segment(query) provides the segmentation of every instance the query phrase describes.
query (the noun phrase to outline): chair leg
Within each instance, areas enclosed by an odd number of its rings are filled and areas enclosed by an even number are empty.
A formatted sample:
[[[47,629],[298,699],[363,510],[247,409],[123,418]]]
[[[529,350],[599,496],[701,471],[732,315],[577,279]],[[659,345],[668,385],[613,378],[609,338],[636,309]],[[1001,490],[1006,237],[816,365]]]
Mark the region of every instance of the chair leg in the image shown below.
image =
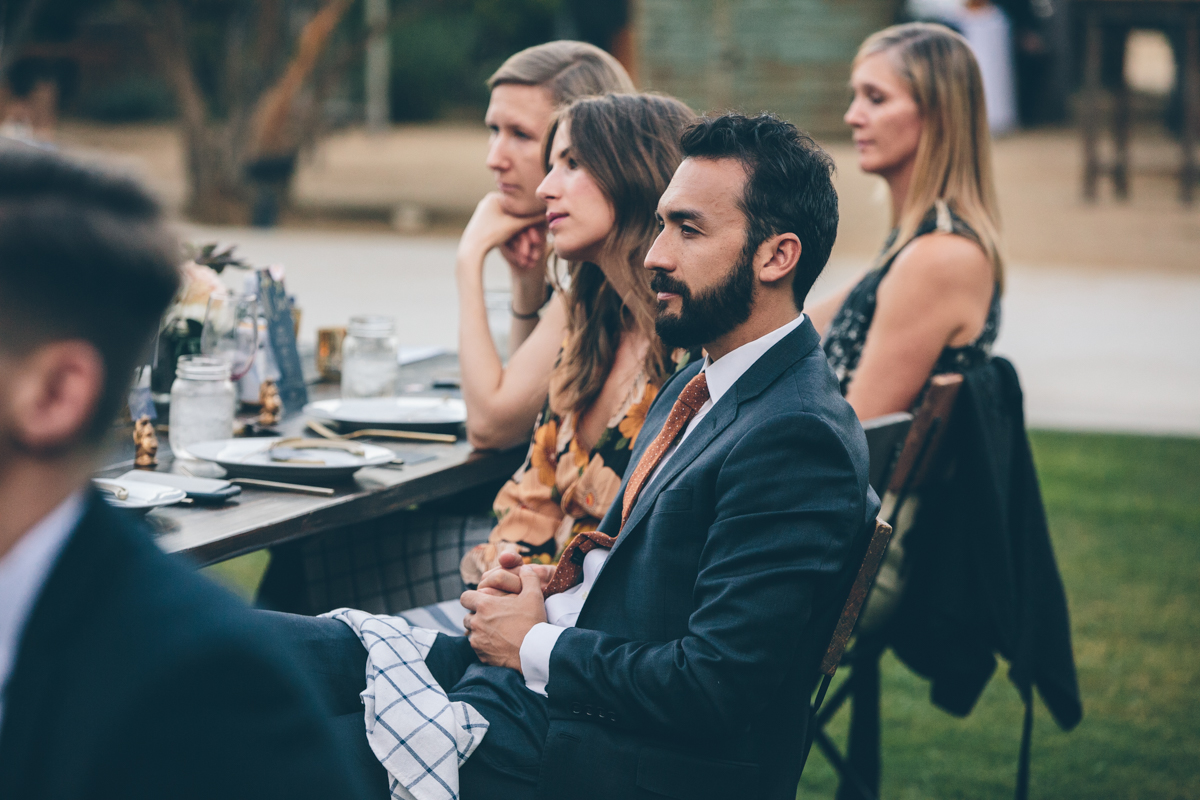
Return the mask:
[[[851,679],[855,682],[852,689],[851,714],[846,763],[847,771],[841,774],[852,776],[854,781],[843,780],[837,794],[837,800],[873,800],[878,796],[881,770],[880,685],[879,653],[863,653],[863,658],[855,663]],[[870,793],[860,791],[860,787],[865,787]]]
[[[813,740],[829,763],[839,775],[843,785],[849,784],[864,800],[877,800],[877,792],[874,792],[866,785],[852,772],[850,767],[828,735],[821,729],[816,729]]]

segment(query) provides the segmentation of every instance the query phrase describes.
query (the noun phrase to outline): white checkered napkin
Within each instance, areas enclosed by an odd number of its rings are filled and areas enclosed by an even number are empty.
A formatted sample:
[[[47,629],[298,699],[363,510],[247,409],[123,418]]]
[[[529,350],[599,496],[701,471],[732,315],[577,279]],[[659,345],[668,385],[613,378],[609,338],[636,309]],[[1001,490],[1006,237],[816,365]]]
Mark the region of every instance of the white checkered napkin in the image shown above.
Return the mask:
[[[424,661],[438,632],[413,626],[400,617],[378,615],[342,608],[323,615],[341,621],[353,629],[368,651],[365,690],[360,695],[365,707],[366,733],[371,749],[389,774],[392,800],[457,800],[459,796],[458,769],[483,739],[489,724],[470,704],[449,700],[444,689],[437,684]]]

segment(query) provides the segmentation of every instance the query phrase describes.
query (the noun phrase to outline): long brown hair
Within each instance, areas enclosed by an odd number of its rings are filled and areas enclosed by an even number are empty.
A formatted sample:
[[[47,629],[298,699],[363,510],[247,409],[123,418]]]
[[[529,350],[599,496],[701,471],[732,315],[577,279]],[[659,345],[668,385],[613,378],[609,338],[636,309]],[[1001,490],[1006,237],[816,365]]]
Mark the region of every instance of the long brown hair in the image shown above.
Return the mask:
[[[898,229],[897,237],[880,259],[890,258],[908,243],[933,208],[948,222],[945,206],[953,210],[973,229],[994,270],[996,282],[1003,288],[1003,263],[999,247],[999,216],[994,184],[991,145],[982,80],[977,62],[964,38],[941,24],[911,23],[887,28],[868,37],[857,52],[854,65],[876,53],[886,53],[898,75],[907,83],[921,114],[923,126],[913,170],[913,179],[898,220],[893,221]]]
[[[552,144],[559,125],[569,123],[572,156],[591,176],[613,206],[616,220],[601,251],[628,264],[630,281],[635,290],[627,305],[594,262],[569,262],[565,281],[556,269],[552,276],[568,308],[568,335],[563,355],[550,383],[556,411],[574,410],[578,415],[589,408],[599,394],[612,367],[623,331],[632,327],[642,332],[651,343],[645,364],[649,379],[658,384],[667,374],[668,355],[654,329],[656,308],[644,259],[657,234],[656,206],[682,159],[679,135],[697,116],[683,103],[671,97],[646,94],[614,94],[582,99],[559,111],[546,133],[544,156],[549,171]]]
[[[509,57],[486,82],[489,90],[503,84],[514,84],[544,87],[549,93],[555,106],[562,105],[581,97],[612,92],[632,93],[636,90],[624,67],[610,54],[589,43],[569,40],[558,40],[530,47]]]

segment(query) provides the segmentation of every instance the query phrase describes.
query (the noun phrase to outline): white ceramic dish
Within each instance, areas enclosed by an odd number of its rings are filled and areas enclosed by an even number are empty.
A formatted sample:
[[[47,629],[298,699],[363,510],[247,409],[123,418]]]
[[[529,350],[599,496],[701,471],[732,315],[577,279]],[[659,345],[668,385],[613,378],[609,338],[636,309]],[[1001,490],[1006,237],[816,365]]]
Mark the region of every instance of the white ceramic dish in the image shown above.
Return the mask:
[[[374,428],[449,433],[455,433],[466,420],[466,405],[460,398],[405,396],[388,398],[336,399],[313,402],[304,407],[304,413],[322,422],[332,422],[347,430]]]
[[[387,464],[393,460],[394,452],[385,447],[359,442],[353,443],[362,449],[362,455],[335,449],[306,449],[299,443],[288,446],[286,455],[294,459],[290,461],[279,461],[280,452],[271,450],[280,438],[243,438],[204,442],[188,446],[189,453],[198,458],[216,463],[234,476],[306,483],[328,481],[347,480],[359,469]]]
[[[105,500],[112,506],[145,513],[155,508],[178,503],[186,498],[186,492],[180,489],[166,486],[116,478],[112,479],[96,479],[95,482]],[[124,491],[124,499],[120,499],[111,490]]]

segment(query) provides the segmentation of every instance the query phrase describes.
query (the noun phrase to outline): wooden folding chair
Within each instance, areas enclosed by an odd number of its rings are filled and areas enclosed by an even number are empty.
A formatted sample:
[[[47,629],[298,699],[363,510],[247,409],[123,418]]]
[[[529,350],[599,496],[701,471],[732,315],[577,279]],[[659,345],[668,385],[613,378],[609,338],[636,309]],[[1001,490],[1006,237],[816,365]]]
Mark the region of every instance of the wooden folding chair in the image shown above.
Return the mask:
[[[867,440],[869,460],[869,483],[881,497],[884,494],[892,471],[896,463],[897,453],[912,425],[913,415],[906,412],[896,412],[861,422]]]
[[[838,800],[877,800],[880,771],[879,685],[879,660],[885,648],[882,636],[861,637],[846,656],[851,673],[830,698],[828,705],[818,709],[809,735],[841,778]],[[947,374],[933,377],[888,476],[879,517],[891,528],[895,528],[906,500],[917,492],[930,477],[963,379],[960,374]],[[843,757],[824,729],[828,722],[853,695],[851,730],[847,756]],[[879,567],[876,563],[872,581]]]
[[[891,526],[877,518],[875,527],[866,549],[863,559],[837,622],[832,636],[820,666],[822,677],[816,696],[810,707],[809,733],[806,740],[801,766],[802,772],[812,745],[813,733],[816,729],[818,713],[855,626],[859,614],[876,576],[892,534]]]

